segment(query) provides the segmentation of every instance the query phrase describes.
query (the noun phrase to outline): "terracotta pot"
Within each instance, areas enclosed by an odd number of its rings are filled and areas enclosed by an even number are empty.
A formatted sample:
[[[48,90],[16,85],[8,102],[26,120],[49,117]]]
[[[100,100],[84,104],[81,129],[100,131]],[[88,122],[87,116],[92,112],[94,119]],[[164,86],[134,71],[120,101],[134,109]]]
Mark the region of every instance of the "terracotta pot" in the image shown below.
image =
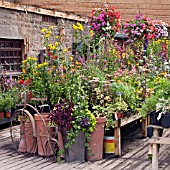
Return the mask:
[[[33,133],[32,124],[28,122],[25,123],[20,125],[20,141],[18,151],[21,152],[36,153],[36,150],[37,142],[35,137],[33,137]]]
[[[117,114],[117,118],[119,119],[124,118],[124,113],[120,112],[115,113]]]
[[[0,119],[3,119],[4,117],[4,112],[0,112]]]
[[[35,114],[34,117],[36,125],[37,133],[37,138],[38,150],[38,154],[42,156],[48,156],[53,155],[53,154],[49,146],[47,141],[50,136],[55,139],[56,129],[55,127],[51,127],[48,125],[50,120],[51,119],[47,118],[48,114],[39,115]],[[43,117],[44,120],[46,124],[45,127],[42,120]],[[42,118],[41,117],[42,116]]]
[[[27,151],[26,141],[25,134],[25,125],[24,124],[20,124],[20,128],[19,126],[20,130],[20,140],[18,150],[19,152],[23,152],[23,153]]]
[[[9,111],[5,113],[5,117],[8,118],[12,117],[11,116],[11,111],[10,113]]]
[[[86,160],[91,161],[101,160],[103,157],[103,148],[104,132],[104,128],[106,120],[106,117],[99,117],[101,118],[96,118],[97,123],[96,124],[96,130],[92,133],[91,134],[91,139],[89,143],[91,151],[90,152],[89,154],[87,150],[86,151]]]
[[[37,144],[37,140],[36,137],[33,137],[33,133],[32,124],[27,122],[26,124],[25,122],[25,134],[26,144],[27,152],[32,153],[36,153],[37,147],[36,148]]]

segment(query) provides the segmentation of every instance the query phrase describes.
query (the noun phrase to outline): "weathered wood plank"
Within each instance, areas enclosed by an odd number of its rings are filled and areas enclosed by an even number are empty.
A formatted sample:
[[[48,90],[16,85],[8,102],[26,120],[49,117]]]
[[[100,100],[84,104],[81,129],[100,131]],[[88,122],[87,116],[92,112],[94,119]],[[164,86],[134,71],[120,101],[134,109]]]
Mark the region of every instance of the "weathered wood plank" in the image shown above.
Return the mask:
[[[66,13],[62,12],[59,12],[52,10],[47,9],[39,8],[32,6],[28,6],[20,5],[8,2],[2,1],[0,1],[0,7],[5,8],[17,10],[21,11],[30,12],[36,13],[39,14],[52,16],[64,18],[80,21],[85,22],[87,18],[79,16],[72,14],[68,14],[65,12]]]
[[[170,138],[156,137],[151,137],[153,138],[149,139],[149,143],[160,144],[170,144]]]

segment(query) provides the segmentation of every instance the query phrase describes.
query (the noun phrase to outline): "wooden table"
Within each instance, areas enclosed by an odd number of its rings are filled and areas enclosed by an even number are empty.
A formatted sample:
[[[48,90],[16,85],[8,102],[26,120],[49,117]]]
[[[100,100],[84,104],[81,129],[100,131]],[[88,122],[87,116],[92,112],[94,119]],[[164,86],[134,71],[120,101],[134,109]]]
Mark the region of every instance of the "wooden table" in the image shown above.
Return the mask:
[[[131,123],[132,122],[136,121],[140,119],[142,120],[142,135],[146,137],[147,129],[147,127],[150,123],[150,115],[147,115],[146,118],[144,118],[139,114],[135,114],[137,115],[133,115],[129,117],[122,119],[120,119],[116,120],[114,126],[115,126],[114,129],[115,145],[115,155],[117,156],[121,156],[121,127],[125,126],[126,125]]]
[[[160,169],[158,167],[158,145],[161,144],[170,144],[170,138],[160,137],[159,136],[159,132],[157,132],[161,129],[165,129],[164,128],[160,126],[150,125],[149,126],[153,128],[153,136],[149,139],[149,143],[151,144],[149,148],[149,152],[152,153],[152,170],[156,170]]]

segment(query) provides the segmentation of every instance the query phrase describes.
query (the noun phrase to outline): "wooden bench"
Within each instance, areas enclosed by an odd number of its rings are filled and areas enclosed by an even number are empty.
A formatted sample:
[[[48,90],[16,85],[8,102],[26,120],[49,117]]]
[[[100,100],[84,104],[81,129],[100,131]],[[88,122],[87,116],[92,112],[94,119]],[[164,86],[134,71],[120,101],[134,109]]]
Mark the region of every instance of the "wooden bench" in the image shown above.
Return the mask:
[[[160,169],[158,167],[158,145],[161,144],[170,144],[170,138],[160,137],[159,136],[159,131],[160,129],[164,129],[164,128],[160,126],[150,125],[149,126],[153,128],[153,135],[149,140],[150,145],[149,148],[149,153],[153,154],[152,155],[152,170],[156,170]]]
[[[150,123],[150,115],[147,115],[146,118],[141,118],[143,117],[139,114],[135,114],[137,115],[133,115],[129,117],[122,119],[120,119],[116,120],[114,126],[115,126],[114,129],[115,145],[115,156],[121,156],[121,127],[125,126],[126,125],[131,123],[140,119],[142,119],[142,135],[146,137],[147,129],[147,127]]]

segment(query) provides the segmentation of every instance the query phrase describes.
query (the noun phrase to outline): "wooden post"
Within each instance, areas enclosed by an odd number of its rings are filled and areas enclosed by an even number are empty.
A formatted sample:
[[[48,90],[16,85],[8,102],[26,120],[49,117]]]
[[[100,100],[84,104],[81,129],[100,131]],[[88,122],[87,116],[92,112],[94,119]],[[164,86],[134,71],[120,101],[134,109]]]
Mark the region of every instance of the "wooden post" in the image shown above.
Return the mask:
[[[147,117],[143,119],[142,122],[142,137],[146,137],[147,135]]]
[[[154,145],[152,147],[153,151],[152,158],[152,170],[158,170],[158,144],[156,143],[151,144]],[[153,137],[159,137],[158,129],[156,128],[154,128],[153,135]]]
[[[151,125],[150,124],[150,114],[148,114],[145,119],[142,120],[142,137],[147,137],[147,126]]]
[[[118,120],[118,122],[118,126],[114,128],[114,132],[115,142],[115,156],[121,156],[121,135],[120,122],[119,121],[120,121],[122,120]]]

